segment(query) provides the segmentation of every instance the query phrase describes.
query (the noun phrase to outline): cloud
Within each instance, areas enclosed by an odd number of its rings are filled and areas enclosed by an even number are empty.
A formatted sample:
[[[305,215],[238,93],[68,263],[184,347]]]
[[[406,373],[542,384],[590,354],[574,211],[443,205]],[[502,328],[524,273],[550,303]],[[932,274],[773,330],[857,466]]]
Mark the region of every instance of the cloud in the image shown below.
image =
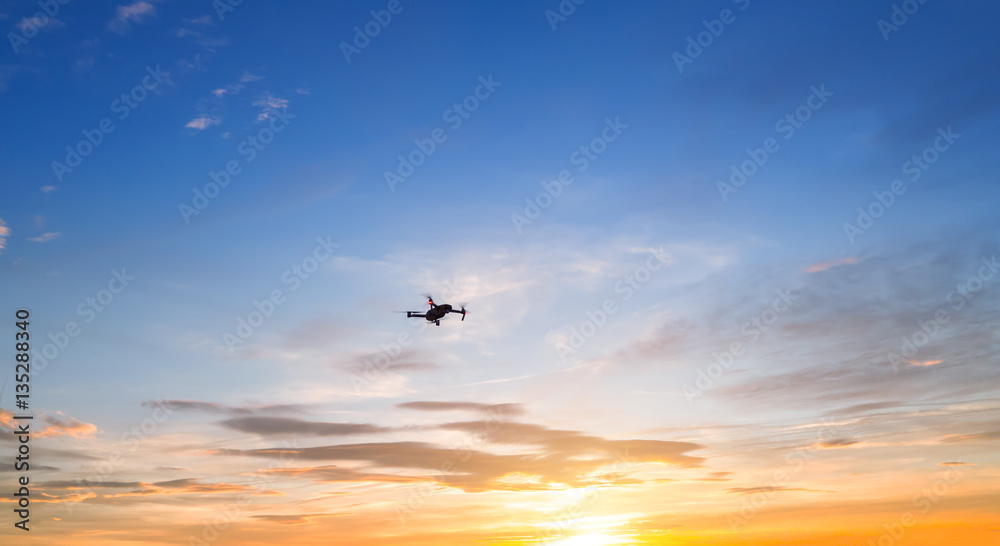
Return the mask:
[[[28,239],[29,241],[42,243],[50,241],[60,236],[60,232],[47,232],[37,237],[33,237]]]
[[[142,407],[154,408],[161,407],[174,411],[187,411],[228,414],[236,416],[257,414],[262,412],[277,413],[300,412],[308,407],[304,405],[288,404],[245,406],[230,406],[217,403],[192,400],[165,400],[163,401],[147,401],[142,403]]]
[[[854,257],[849,257],[844,259],[817,263],[809,266],[805,268],[805,272],[810,273],[815,273],[823,271],[846,264],[858,264],[858,258]]]
[[[358,482],[405,483],[412,483],[428,481],[426,477],[422,476],[400,475],[365,472],[333,465],[292,468],[278,468],[261,470],[260,473],[267,475],[279,475],[283,477],[306,478],[313,480],[319,483]]]
[[[821,441],[813,445],[823,448],[837,448],[846,447],[860,443],[860,441],[856,440],[852,440],[844,438]]]
[[[43,482],[37,485],[43,488],[50,489],[64,489],[68,490],[105,488],[114,489],[138,488],[144,486],[143,482],[133,481],[126,482],[124,481],[92,480],[82,479],[80,480],[58,480]]]
[[[221,456],[248,456],[268,458],[292,457],[304,461],[360,461],[369,465],[362,476],[359,471],[332,466],[315,467],[307,470],[282,469],[273,472],[296,473],[322,481],[411,481],[417,479],[411,471],[424,472],[423,481],[431,481],[468,492],[495,490],[547,490],[606,483],[635,483],[624,471],[606,472],[609,466],[624,462],[627,468],[639,463],[659,463],[688,468],[698,468],[705,458],[690,456],[687,452],[703,448],[700,444],[657,440],[610,440],[568,430],[556,430],[533,424],[491,421],[474,421],[440,425],[439,429],[467,433],[474,440],[464,448],[443,448],[430,443],[409,441],[361,443],[294,448],[270,448],[246,450],[224,449],[209,452]],[[524,446],[526,451],[517,454],[506,448],[502,455],[475,448],[475,444],[487,445]],[[389,470],[410,471],[397,475]],[[379,473],[369,474],[373,469],[382,469]]]
[[[338,362],[334,364],[348,372],[363,376],[370,362],[379,368],[384,368],[386,372],[401,373],[407,371],[428,371],[442,368],[442,366],[430,361],[438,355],[429,351],[407,348],[390,358],[388,364],[383,364],[383,359],[387,358],[384,352],[375,352],[353,357],[348,362]]]
[[[56,187],[51,185],[46,185],[41,188],[42,192],[47,194],[52,192],[55,191]]]
[[[198,130],[203,130],[213,125],[217,125],[221,123],[221,119],[204,116],[189,121],[185,126],[186,128],[190,128]]]
[[[397,404],[397,408],[421,411],[478,411],[506,416],[523,415],[525,412],[523,405],[514,403],[492,404],[487,404],[471,402],[448,402],[426,401],[415,401]]]
[[[942,443],[953,443],[991,441],[1000,440],[1000,430],[989,431],[971,434],[957,435],[951,435],[942,440]]]
[[[139,481],[134,482],[116,481],[61,480],[45,482],[39,485],[47,490],[58,491],[73,491],[88,490],[88,494],[73,493],[66,495],[55,495],[42,492],[44,496],[51,498],[58,502],[104,502],[108,499],[117,499],[110,502],[117,502],[122,499],[132,497],[146,497],[170,495],[193,495],[242,493],[256,491],[256,486],[224,482],[204,483],[193,477],[152,483]],[[99,495],[92,491],[94,489],[131,489],[117,493],[110,492]]]
[[[209,14],[207,14],[200,17],[192,19],[186,18],[181,20],[186,24],[193,25],[214,26],[215,24],[214,18]]]
[[[733,494],[745,494],[764,493],[784,491],[824,492],[831,493],[836,491],[801,488],[794,488],[779,486],[757,486],[759,487],[732,488],[724,489],[725,492]]]
[[[941,360],[908,360],[908,363],[914,366],[920,367],[931,366],[944,362]]]
[[[203,47],[210,48],[224,47],[229,43],[227,39],[221,38],[212,38],[207,36],[202,32],[198,30],[187,28],[181,28],[176,31],[175,35],[180,38],[188,39]]]
[[[254,416],[227,419],[219,424],[234,430],[265,436],[285,435],[289,434],[319,436],[340,436],[389,432],[395,429],[368,424],[312,422],[291,418]]]
[[[715,472],[711,472],[708,476],[703,478],[693,479],[690,481],[714,482],[731,481],[731,478],[727,477],[733,474],[732,472],[720,471]]]
[[[276,97],[270,93],[266,93],[253,102],[253,106],[261,108],[261,112],[258,114],[257,121],[259,123],[265,121],[274,117],[278,110],[288,108],[289,100]]]
[[[884,402],[879,402],[856,404],[845,408],[832,411],[827,413],[827,415],[851,414],[856,413],[866,413],[873,410],[886,409],[890,409],[898,407],[904,404],[897,401],[888,401]]]
[[[975,465],[975,463],[959,462],[943,462],[938,464],[941,466],[956,466]]]
[[[244,71],[243,75],[241,77],[240,82],[243,83],[255,82],[263,79],[265,77],[252,74],[248,71]]]
[[[50,415],[43,415],[42,418],[49,426],[36,433],[37,437],[69,436],[75,438],[83,438],[92,436],[97,432],[97,427],[93,424],[80,421],[74,418],[63,416],[62,412],[57,412],[58,417]]]
[[[0,218],[0,254],[6,247],[6,239],[10,236],[11,232],[10,228],[6,226],[6,225],[2,218]]]
[[[17,24],[17,28],[22,32],[41,29],[42,30],[52,30],[67,26],[62,21],[49,17],[28,17],[20,20]]]
[[[94,424],[83,422],[73,418],[64,416],[61,412],[56,412],[56,416],[42,412],[36,417],[48,425],[40,430],[33,430],[32,434],[37,437],[45,437],[68,436],[79,439],[93,436],[97,429]],[[16,427],[12,412],[0,408],[0,430],[7,432]],[[7,440],[12,438],[14,434],[0,436],[0,438]],[[81,454],[81,458],[93,458]]]
[[[151,3],[141,0],[125,6],[118,6],[116,12],[116,17],[108,23],[108,28],[117,33],[122,34],[130,27],[132,23],[140,24],[152,17],[156,15],[155,8]]]
[[[314,523],[313,519],[319,519],[331,517],[335,517],[335,514],[327,514],[318,513],[314,514],[286,515],[253,515],[250,517],[264,521],[281,524],[286,524],[293,525]]]

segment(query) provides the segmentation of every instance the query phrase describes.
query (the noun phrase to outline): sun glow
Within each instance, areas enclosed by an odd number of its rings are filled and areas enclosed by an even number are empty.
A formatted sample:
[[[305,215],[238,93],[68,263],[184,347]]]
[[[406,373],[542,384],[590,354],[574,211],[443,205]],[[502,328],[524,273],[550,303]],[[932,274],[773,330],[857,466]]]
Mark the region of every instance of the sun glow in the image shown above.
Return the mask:
[[[589,533],[587,534],[564,538],[547,544],[551,546],[607,546],[627,544],[634,544],[634,541],[621,537],[614,537],[600,533]]]

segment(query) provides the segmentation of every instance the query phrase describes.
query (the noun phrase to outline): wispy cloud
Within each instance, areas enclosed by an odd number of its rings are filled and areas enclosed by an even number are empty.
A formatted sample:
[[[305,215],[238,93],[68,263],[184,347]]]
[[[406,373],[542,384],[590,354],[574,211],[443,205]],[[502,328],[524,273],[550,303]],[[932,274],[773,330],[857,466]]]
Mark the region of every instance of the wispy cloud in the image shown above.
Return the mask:
[[[186,18],[182,19],[184,23],[191,25],[214,26],[215,22],[214,18],[209,14],[207,14],[197,18]]]
[[[184,127],[199,130],[204,130],[213,125],[217,125],[221,123],[221,119],[207,116],[202,116],[189,121]]]
[[[231,429],[263,436],[296,435],[323,436],[341,436],[390,432],[395,429],[368,424],[354,423],[331,423],[306,421],[294,418],[259,416],[250,416],[232,418],[221,422],[220,424]]]
[[[28,17],[20,20],[17,24],[17,28],[23,33],[26,31],[31,31],[37,29],[48,31],[67,26],[62,21],[49,17],[45,18],[39,17]]]
[[[131,4],[117,7],[116,16],[113,20],[108,23],[108,28],[117,33],[122,34],[129,29],[132,23],[140,24],[155,16],[156,12],[154,7],[151,3],[141,0]]]
[[[242,406],[232,406],[218,403],[195,400],[166,400],[162,401],[149,401],[141,403],[144,407],[153,408],[162,407],[174,411],[181,411],[215,413],[227,414],[235,416],[254,415],[262,413],[283,413],[303,411],[308,406],[297,404],[246,405]]]
[[[243,83],[255,82],[264,79],[264,76],[255,75],[248,71],[244,71],[243,75],[241,77],[240,82]]]
[[[42,243],[50,241],[60,236],[60,232],[48,232],[38,236],[27,239],[32,242],[37,242]]]
[[[57,412],[57,416],[45,415],[41,418],[49,425],[37,433],[38,437],[69,436],[75,438],[81,438],[93,436],[97,430],[96,425],[78,420],[74,418],[65,416],[61,412]]]
[[[921,367],[931,366],[942,363],[942,360],[908,360],[909,363],[914,366]]]
[[[474,411],[490,413],[492,412],[502,415],[521,415],[525,413],[524,407],[520,404],[511,403],[495,404],[487,404],[471,402],[448,402],[426,401],[414,401],[397,404],[397,408],[421,411]]]
[[[60,411],[53,415],[43,412],[36,415],[37,419],[47,424],[42,430],[33,431],[32,434],[38,437],[48,437],[67,436],[79,439],[93,436],[97,430],[96,425],[84,422],[74,418],[66,416]],[[0,409],[0,423],[5,429],[14,427],[13,414],[9,411]]]
[[[0,218],[0,254],[6,247],[6,239],[10,236],[11,232],[10,228],[6,226],[5,222]]]
[[[849,257],[844,259],[822,262],[811,265],[805,268],[806,273],[816,273],[839,266],[847,264],[858,264],[858,258],[854,257]]]
[[[288,108],[289,100],[276,97],[270,93],[265,93],[263,96],[253,102],[253,105],[262,109],[257,118],[257,122],[262,122],[274,117],[278,110]]]
[[[835,491],[803,488],[794,488],[779,486],[760,486],[756,487],[734,488],[725,489],[725,492],[733,494],[741,494],[768,493],[782,491],[822,492],[831,493]]]
[[[175,35],[180,38],[188,39],[203,47],[210,48],[224,47],[230,42],[223,38],[214,38],[207,36],[201,31],[189,28],[181,28],[176,31]]]
[[[601,470],[617,462],[665,464],[683,468],[699,468],[705,459],[686,454],[704,447],[696,443],[637,439],[627,440],[607,439],[572,430],[551,429],[544,426],[526,423],[491,421],[470,421],[443,424],[435,427],[440,430],[485,436],[478,449],[455,450],[424,442],[403,441],[348,444],[294,448],[271,448],[246,450],[224,449],[209,452],[221,456],[250,456],[268,458],[291,456],[304,461],[364,461],[373,469],[381,469],[376,476],[334,466],[326,466],[309,469],[287,469],[274,471],[279,473],[312,474],[317,481],[409,481],[414,479],[413,471],[426,473],[424,479],[471,492],[498,490],[550,490],[599,484],[636,483],[623,472],[606,473]],[[488,446],[503,447],[503,454],[486,451]],[[530,479],[511,483],[511,476],[523,476]],[[522,448],[525,452],[511,453],[512,448]]]

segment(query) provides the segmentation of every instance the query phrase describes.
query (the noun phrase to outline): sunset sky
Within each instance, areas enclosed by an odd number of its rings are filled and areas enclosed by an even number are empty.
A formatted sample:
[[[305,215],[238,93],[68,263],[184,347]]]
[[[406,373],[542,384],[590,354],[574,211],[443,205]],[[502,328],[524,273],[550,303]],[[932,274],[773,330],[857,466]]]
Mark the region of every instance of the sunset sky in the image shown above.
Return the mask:
[[[552,546],[667,545],[994,545],[1000,543],[1000,154],[1000,6],[988,0],[620,2],[607,0],[286,2],[199,0],[0,2],[0,24],[7,38],[0,60],[2,195],[0,202],[0,272],[4,367],[0,384],[0,543],[78,545],[178,544],[330,544]],[[30,410],[15,408],[15,311],[31,311]],[[425,294],[469,311],[433,325],[399,312],[427,310]],[[32,415],[30,473],[15,471],[17,415]],[[19,476],[31,477],[30,532],[15,528],[14,494]]]

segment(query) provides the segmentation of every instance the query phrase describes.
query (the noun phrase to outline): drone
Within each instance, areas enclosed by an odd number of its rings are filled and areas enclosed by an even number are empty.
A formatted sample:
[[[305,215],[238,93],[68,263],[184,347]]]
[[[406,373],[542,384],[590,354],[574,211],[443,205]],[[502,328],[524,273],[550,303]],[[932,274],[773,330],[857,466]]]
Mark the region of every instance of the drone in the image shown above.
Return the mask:
[[[461,310],[455,310],[451,304],[435,304],[431,295],[426,295],[428,305],[431,307],[426,312],[412,311],[406,311],[407,318],[415,318],[413,317],[425,318],[428,322],[432,322],[440,327],[440,320],[449,313],[460,313],[462,316],[462,321],[464,321],[466,314],[465,305],[461,305]]]

